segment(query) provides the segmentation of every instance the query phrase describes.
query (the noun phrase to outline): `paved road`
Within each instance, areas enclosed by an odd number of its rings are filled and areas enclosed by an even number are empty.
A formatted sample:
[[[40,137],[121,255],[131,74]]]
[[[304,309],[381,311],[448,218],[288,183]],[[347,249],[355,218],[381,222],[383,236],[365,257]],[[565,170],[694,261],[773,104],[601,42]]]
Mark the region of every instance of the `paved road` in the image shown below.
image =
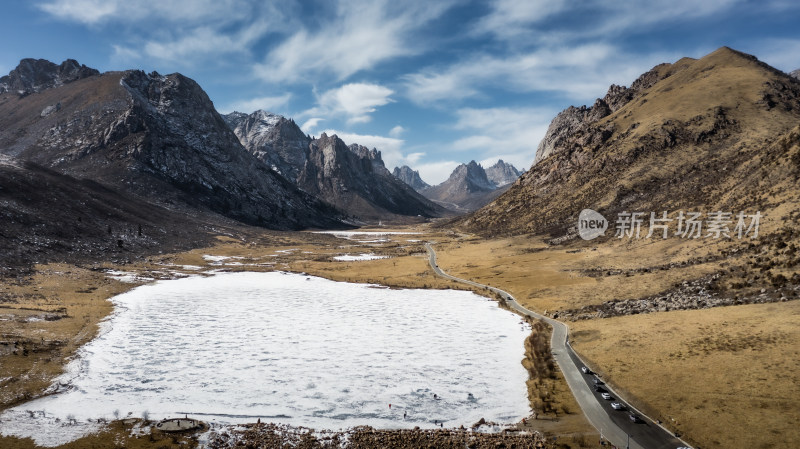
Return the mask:
[[[601,392],[595,391],[594,381],[596,376],[582,373],[581,368],[586,366],[572,349],[568,340],[568,328],[566,324],[524,308],[509,293],[497,288],[449,275],[438,267],[434,250],[430,243],[426,243],[430,264],[436,274],[445,278],[495,292],[502,297],[510,308],[524,315],[544,321],[552,326],[551,351],[579,405],[589,421],[610,443],[620,448],[625,448],[628,443],[631,449],[673,449],[689,445],[676,437],[631,406],[606,385],[600,386],[613,396],[613,400],[605,400],[600,397]],[[610,406],[610,402],[619,402],[626,407],[622,410],[615,410]],[[642,419],[637,423],[631,422],[629,416],[632,411]]]

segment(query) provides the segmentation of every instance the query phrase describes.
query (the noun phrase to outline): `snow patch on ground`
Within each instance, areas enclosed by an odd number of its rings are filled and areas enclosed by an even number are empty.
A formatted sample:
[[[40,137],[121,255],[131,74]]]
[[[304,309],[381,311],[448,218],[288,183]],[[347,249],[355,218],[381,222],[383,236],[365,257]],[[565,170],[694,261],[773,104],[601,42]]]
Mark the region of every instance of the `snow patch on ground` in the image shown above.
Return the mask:
[[[384,256],[372,254],[363,253],[359,255],[349,255],[349,254],[338,256],[333,257],[334,260],[339,261],[363,261],[372,260],[385,259],[389,256]]]
[[[108,278],[117,280],[121,282],[129,283],[150,282],[154,280],[153,278],[141,276],[138,273],[115,270],[106,270],[105,272]]]
[[[367,237],[375,237],[399,235],[418,235],[423,233],[413,232],[385,231],[318,231],[314,233],[332,235],[338,238],[349,239],[353,240],[360,236]]]
[[[525,383],[528,375],[520,363],[524,355],[524,340],[531,330],[514,315],[497,307],[496,303],[469,292],[450,290],[400,290],[337,282],[304,275],[274,272],[266,273],[232,273],[154,282],[113,298],[115,313],[101,325],[101,335],[82,348],[55,384],[60,392],[8,409],[0,415],[0,434],[34,438],[37,444],[47,446],[62,444],[99,429],[98,419],[111,419],[117,410],[122,416],[144,416],[158,420],[187,414],[216,425],[268,421],[328,430],[367,424],[379,428],[433,428],[438,420],[448,427],[468,426],[482,418],[499,423],[514,422],[530,413]]]

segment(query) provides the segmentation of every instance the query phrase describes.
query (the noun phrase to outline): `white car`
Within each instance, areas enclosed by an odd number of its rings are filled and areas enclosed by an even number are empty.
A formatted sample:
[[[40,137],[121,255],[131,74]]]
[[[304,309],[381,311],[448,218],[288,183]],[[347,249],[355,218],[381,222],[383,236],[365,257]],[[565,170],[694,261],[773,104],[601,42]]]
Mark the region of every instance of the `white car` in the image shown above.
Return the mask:
[[[620,403],[616,402],[612,402],[611,405],[612,408],[616,410],[620,410],[624,409],[624,406]]]
[[[601,393],[601,396],[603,399],[610,400],[612,399],[612,396],[608,393]]]

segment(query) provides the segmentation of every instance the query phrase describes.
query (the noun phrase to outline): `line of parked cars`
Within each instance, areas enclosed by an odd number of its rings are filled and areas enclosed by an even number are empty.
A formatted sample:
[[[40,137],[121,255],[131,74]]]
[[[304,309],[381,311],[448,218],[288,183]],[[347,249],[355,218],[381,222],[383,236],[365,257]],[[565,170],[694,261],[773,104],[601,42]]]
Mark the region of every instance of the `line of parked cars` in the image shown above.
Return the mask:
[[[604,382],[596,377],[593,380],[594,388],[596,392],[600,393],[601,398],[605,400],[612,400],[614,399],[603,386]],[[615,410],[626,410],[626,406],[619,402],[611,402],[611,407]],[[628,416],[631,421],[635,423],[643,422],[637,414],[630,412]],[[588,367],[584,366],[580,369],[584,374],[591,375],[595,374]]]

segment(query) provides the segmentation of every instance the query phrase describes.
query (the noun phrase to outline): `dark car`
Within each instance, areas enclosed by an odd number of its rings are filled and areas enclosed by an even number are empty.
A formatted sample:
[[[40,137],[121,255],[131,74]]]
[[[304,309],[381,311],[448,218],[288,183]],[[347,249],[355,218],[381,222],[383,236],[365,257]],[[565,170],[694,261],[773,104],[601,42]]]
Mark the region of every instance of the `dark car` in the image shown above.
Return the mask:
[[[629,413],[629,418],[632,422],[637,423],[643,422],[642,421],[639,417],[639,416],[633,413],[631,413],[630,415]]]

